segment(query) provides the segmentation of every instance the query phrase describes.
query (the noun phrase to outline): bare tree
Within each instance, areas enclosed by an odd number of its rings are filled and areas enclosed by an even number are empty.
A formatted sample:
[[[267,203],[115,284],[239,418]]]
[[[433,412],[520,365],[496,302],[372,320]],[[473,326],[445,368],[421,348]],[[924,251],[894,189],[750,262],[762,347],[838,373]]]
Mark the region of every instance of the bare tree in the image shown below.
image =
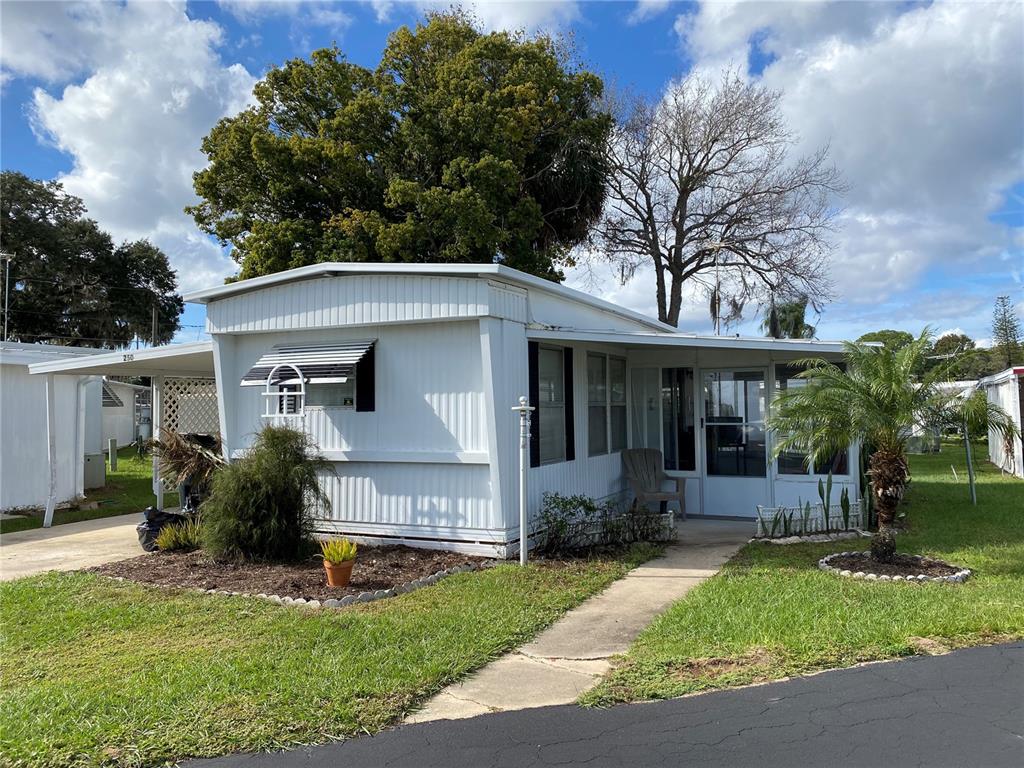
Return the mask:
[[[779,93],[745,81],[729,70],[716,82],[695,74],[673,84],[659,101],[637,99],[615,106],[620,118],[607,152],[611,173],[606,213],[595,235],[596,245],[620,268],[623,281],[631,279],[641,264],[654,265],[659,320],[677,326],[685,284],[695,282],[707,292],[714,317],[726,306],[733,315],[748,301],[774,295],[807,295],[816,310],[832,292],[827,273],[828,238],[836,211],[831,200],[844,189],[841,177],[828,160],[828,147],[795,159],[789,155],[796,139],[783,122]]]

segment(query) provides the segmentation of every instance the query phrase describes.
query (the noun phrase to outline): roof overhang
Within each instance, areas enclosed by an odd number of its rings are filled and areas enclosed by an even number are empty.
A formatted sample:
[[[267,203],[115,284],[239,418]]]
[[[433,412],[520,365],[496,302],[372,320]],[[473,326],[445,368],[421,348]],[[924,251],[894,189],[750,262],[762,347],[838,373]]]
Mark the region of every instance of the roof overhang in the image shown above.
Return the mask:
[[[992,386],[1017,378],[1024,378],[1024,366],[1014,366],[998,373],[980,379],[977,383],[980,386]]]
[[[141,349],[104,353],[53,362],[39,363],[28,366],[31,374],[100,375],[137,376],[214,377],[214,364],[213,343],[209,341],[184,344],[174,344]]]
[[[529,339],[574,342],[606,343],[641,348],[649,347],[757,350],[795,354],[806,356],[842,354],[845,350],[843,342],[831,341],[779,339],[752,337],[706,336],[681,333],[631,333],[575,331],[570,329],[528,329],[527,335]]]

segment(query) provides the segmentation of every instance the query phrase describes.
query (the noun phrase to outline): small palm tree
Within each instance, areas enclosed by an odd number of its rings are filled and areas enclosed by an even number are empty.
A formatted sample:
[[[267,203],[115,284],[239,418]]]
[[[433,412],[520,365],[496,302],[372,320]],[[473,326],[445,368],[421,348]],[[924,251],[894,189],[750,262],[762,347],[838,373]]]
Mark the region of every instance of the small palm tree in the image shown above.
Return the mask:
[[[947,378],[944,365],[916,377],[914,372],[921,370],[932,343],[932,332],[926,328],[916,340],[898,349],[858,343],[845,343],[845,367],[817,358],[797,362],[806,369],[798,375],[808,384],[778,393],[768,425],[777,434],[774,456],[791,449],[805,453],[809,462],[822,463],[856,441],[870,448],[869,471],[872,497],[878,516],[879,532],[872,541],[872,553],[877,559],[890,560],[895,550],[891,526],[910,477],[906,456],[906,442],[916,427],[926,429],[956,426],[976,435],[991,429],[1001,437],[1018,435],[1018,430],[1009,414],[977,393],[966,397],[961,393],[944,391],[938,385]]]

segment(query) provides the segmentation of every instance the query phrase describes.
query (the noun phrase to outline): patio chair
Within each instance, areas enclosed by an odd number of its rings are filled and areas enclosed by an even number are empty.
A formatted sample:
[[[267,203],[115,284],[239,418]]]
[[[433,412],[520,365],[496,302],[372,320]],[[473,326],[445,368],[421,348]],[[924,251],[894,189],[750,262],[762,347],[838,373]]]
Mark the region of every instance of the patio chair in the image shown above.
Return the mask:
[[[622,459],[624,471],[635,498],[634,504],[646,504],[651,501],[659,501],[661,514],[668,513],[668,501],[677,501],[679,506],[681,520],[686,520],[685,503],[685,478],[671,477],[667,476],[664,470],[664,459],[661,451],[656,449],[643,448],[622,450]],[[675,490],[663,490],[668,483],[675,484]]]

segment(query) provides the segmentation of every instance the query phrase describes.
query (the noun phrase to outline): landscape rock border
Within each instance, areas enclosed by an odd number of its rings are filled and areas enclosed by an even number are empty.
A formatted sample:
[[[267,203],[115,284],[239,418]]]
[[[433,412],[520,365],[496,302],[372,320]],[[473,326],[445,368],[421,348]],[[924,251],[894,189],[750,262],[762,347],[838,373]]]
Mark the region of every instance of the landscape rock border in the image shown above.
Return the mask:
[[[867,531],[857,529],[832,533],[819,533],[778,537],[773,538],[767,537],[756,537],[749,539],[749,543],[762,542],[777,545],[783,545],[807,543],[819,543],[858,538],[869,538],[873,535]]]
[[[939,582],[962,583],[966,581],[972,573],[970,569],[964,568],[939,560],[918,555],[906,555],[911,559],[919,563],[924,561],[933,562],[959,569],[956,573],[946,576],[929,576],[925,574],[919,574],[907,576],[896,575],[876,574],[869,571],[853,571],[846,569],[840,569],[829,564],[832,559],[845,556],[860,557],[866,560],[870,557],[870,552],[863,551],[833,553],[822,558],[818,562],[819,569],[832,572],[840,576],[861,580],[909,583]]]
[[[206,594],[213,594],[223,596],[255,598],[278,604],[317,609],[323,608],[340,609],[356,604],[367,603],[412,592],[424,587],[432,585],[449,576],[493,567],[496,563],[492,560],[477,564],[468,564],[447,569],[383,590],[369,591],[336,599],[323,600],[299,598],[261,593],[256,594],[226,590],[179,587],[171,585],[158,585],[139,582],[120,576],[106,576],[114,580],[138,584],[148,587],[183,590]]]

